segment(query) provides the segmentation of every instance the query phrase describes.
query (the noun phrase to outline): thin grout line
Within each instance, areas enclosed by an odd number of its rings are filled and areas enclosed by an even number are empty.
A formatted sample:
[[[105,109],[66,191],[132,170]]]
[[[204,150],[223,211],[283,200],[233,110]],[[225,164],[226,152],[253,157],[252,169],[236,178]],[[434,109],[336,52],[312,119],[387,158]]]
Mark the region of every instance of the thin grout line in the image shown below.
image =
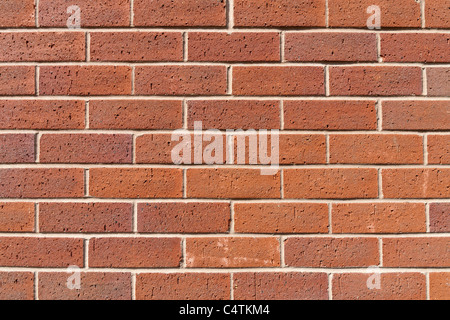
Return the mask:
[[[130,0],[130,27],[134,27],[134,0]]]
[[[181,244],[182,248],[182,263],[180,267],[184,269],[188,268],[187,267],[187,251],[186,246],[187,242],[186,238],[182,238]]]
[[[228,100],[232,100],[236,101],[241,100],[260,100],[267,101],[283,99],[285,101],[361,101],[376,101],[378,99],[385,101],[450,101],[449,96],[434,96],[430,97],[418,96],[386,96],[382,98],[373,96],[327,96],[323,95],[315,96],[261,96],[257,95],[253,96],[237,95],[230,96],[226,94],[222,95],[215,95],[203,96],[199,95],[189,96],[188,100],[192,101],[205,100],[203,101]],[[126,95],[94,96],[66,96],[62,95],[46,96],[25,95],[21,96],[17,95],[15,96],[0,96],[0,101],[5,100],[16,100],[25,101],[29,100],[48,101],[63,100],[67,101],[91,99],[92,100],[144,100],[173,100],[175,101],[182,100],[184,96],[182,95],[167,96],[163,95],[138,95],[134,96]]]
[[[330,68],[327,64],[324,69],[324,74],[325,80],[324,78],[325,84],[325,94],[328,98],[330,95]]]
[[[331,157],[330,150],[331,150],[330,147],[330,135],[328,134],[327,133],[325,137],[326,139],[326,164],[330,164],[330,155]]]
[[[182,111],[183,125],[183,129],[188,130],[188,103],[186,99],[183,99],[182,104]]]
[[[283,199],[285,198],[284,185],[284,172],[282,168],[280,170],[280,198]]]
[[[86,62],[90,62],[91,60],[91,52],[90,54],[91,46],[91,41],[90,32],[86,32],[86,48],[85,46],[86,53],[85,51],[86,57]]]
[[[40,142],[42,134],[39,132],[38,131],[35,135],[35,163],[39,163],[40,161]]]
[[[229,234],[235,234],[235,210],[234,201],[230,201],[230,221],[229,230]]]
[[[382,176],[383,178],[382,171],[384,169],[380,168],[378,170],[378,198],[381,199],[379,200],[384,199],[383,188],[383,183]]]
[[[428,203],[425,203],[426,215],[426,232],[429,233],[431,232],[430,217],[430,203],[426,202]]]
[[[328,204],[328,220],[329,228],[328,226],[329,232],[327,233],[332,234],[333,234],[332,225],[332,207],[333,205],[330,201]]]
[[[427,166],[429,162],[428,144],[428,136],[429,135],[425,134],[423,136],[423,162],[425,166]]]
[[[232,271],[230,274],[230,300],[234,300],[234,274]]]
[[[40,92],[40,68],[37,64],[35,67],[35,96],[39,96]]]
[[[377,114],[377,131],[381,132],[382,130],[383,132],[383,120],[382,107],[382,103],[380,99],[378,99],[375,105],[375,107]]]
[[[35,300],[39,300],[39,272],[37,271],[35,272],[34,273],[34,298]]]
[[[39,220],[39,212],[40,208],[39,207],[39,203],[35,203],[34,208],[35,211],[34,216],[35,217],[34,230],[35,233],[38,234],[40,233]]]
[[[135,94],[135,83],[136,71],[136,67],[137,66],[133,65],[131,67],[131,95],[134,96]]]
[[[381,37],[380,32],[376,32],[377,49],[377,59],[379,63],[383,63],[383,60],[381,48]]]
[[[325,2],[325,24],[326,28],[329,28],[329,1],[327,0]]]
[[[85,129],[89,130],[90,128],[90,111],[89,100],[86,100],[85,105]]]
[[[183,60],[184,62],[188,62],[188,42],[189,44],[188,36],[188,32],[184,32],[183,35]]]
[[[39,0],[35,0],[35,24],[36,28],[39,28],[39,4],[40,6]]]
[[[135,164],[136,164],[136,153],[137,147],[136,145],[137,135],[133,134],[132,137],[131,155],[132,163]]]
[[[422,95],[426,97],[428,96],[428,82],[427,73],[427,69],[428,68],[424,67],[422,69],[422,87],[423,85]]]
[[[431,300],[430,295],[430,273],[428,272],[425,273],[426,281],[426,300]],[[448,282],[447,285],[448,287]]]
[[[383,238],[378,238],[379,252],[379,257],[380,261],[379,264],[380,267],[383,267]]]
[[[425,0],[422,0],[421,3],[421,25],[422,29],[425,29],[426,27],[426,16],[425,12],[426,12],[425,4]]]
[[[228,0],[227,3],[227,28],[229,33],[231,33],[234,27],[234,0]]]
[[[329,300],[333,300],[332,289],[333,273],[329,273],[328,276],[328,296]]]
[[[285,32],[283,31],[281,32],[280,33],[280,59],[281,63],[282,63],[286,62],[285,55]]]
[[[285,129],[285,125],[284,108],[284,101],[282,100],[279,101],[280,105],[280,129],[283,130]]]
[[[187,199],[187,169],[183,169],[183,199]]]
[[[230,64],[227,68],[227,95],[233,95],[232,80],[233,70],[231,65]]]
[[[285,256],[285,242],[286,238],[282,236],[281,235],[279,239],[280,251],[280,262],[281,268],[285,268],[286,267]]]
[[[133,203],[133,216],[132,220],[133,226],[133,232],[136,234],[138,234],[138,204],[135,200]]]
[[[90,173],[89,169],[84,169],[84,186],[85,190],[84,191],[84,196],[87,198],[89,198],[89,191],[90,185],[89,187],[90,177]]]
[[[131,288],[132,300],[136,300],[136,279],[137,277],[135,272],[131,273]]]
[[[84,270],[89,269],[89,243],[90,239],[85,239],[84,244]]]

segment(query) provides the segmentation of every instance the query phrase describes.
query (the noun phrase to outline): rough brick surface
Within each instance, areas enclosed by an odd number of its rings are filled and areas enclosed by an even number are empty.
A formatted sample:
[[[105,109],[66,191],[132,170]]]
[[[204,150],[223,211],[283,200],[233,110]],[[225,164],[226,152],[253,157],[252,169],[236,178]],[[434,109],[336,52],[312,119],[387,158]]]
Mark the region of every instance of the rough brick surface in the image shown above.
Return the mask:
[[[276,300],[400,300],[449,299],[450,177],[450,0],[0,0],[0,300]],[[67,285],[75,274],[68,267],[80,267],[81,287],[72,291]],[[372,289],[367,280],[376,280],[380,273],[380,289]],[[272,318],[281,317],[271,308]]]

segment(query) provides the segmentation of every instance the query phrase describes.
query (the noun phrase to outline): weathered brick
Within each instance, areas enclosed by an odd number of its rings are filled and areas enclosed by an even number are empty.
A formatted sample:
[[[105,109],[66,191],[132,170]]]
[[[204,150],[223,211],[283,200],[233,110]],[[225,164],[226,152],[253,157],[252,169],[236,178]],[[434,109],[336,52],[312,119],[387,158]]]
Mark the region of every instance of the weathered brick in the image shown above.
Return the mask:
[[[449,130],[450,116],[450,101],[436,101],[429,100],[425,101],[384,101],[382,104],[382,114],[383,120],[382,125],[384,130],[420,130],[428,131],[441,130]]]
[[[293,233],[328,233],[328,206],[324,204],[290,203],[236,203],[234,206],[234,230],[238,233],[278,233],[282,234]]]
[[[45,238],[41,237],[37,238],[23,237],[0,237],[0,266],[5,267],[35,267],[39,268],[43,267],[52,268],[66,268],[72,265],[75,265],[81,268],[84,266],[83,257],[83,239],[65,238]]]
[[[227,71],[225,66],[203,66],[195,65],[175,66],[167,65],[165,66],[152,66],[136,67],[135,74],[135,90],[138,95],[206,95],[221,95],[226,94],[227,86]]]
[[[102,0],[93,2],[89,0],[77,0],[75,4],[72,0],[39,0],[39,25],[42,27],[67,27],[68,20],[73,14],[73,10],[68,14],[68,8],[73,5],[80,7],[80,21],[81,27],[111,27],[130,26],[130,0]]]
[[[31,66],[0,66],[0,96],[27,95],[33,95],[36,93],[35,88],[35,67]]]
[[[371,282],[373,273],[362,274],[358,273],[346,273],[342,274],[333,274],[333,300],[426,300],[426,282],[425,275],[420,273],[385,273],[379,274],[379,281],[380,288],[370,289],[368,285],[378,285],[378,283]]]
[[[34,300],[34,274],[30,272],[0,272],[0,300]]]
[[[367,13],[369,6],[376,5],[380,7],[381,15],[381,28],[417,28],[421,27],[421,10],[420,3],[416,1],[404,0],[391,1],[389,0],[378,0],[375,2],[371,0],[349,0],[345,1],[337,0],[328,0],[329,20],[329,27],[350,27],[367,28],[367,21],[373,14],[373,12]]]
[[[134,0],[134,22],[135,26],[153,26],[176,27],[222,27],[226,26],[226,9],[227,1],[223,0],[193,0],[180,2],[176,2],[168,0]]]
[[[89,102],[89,126],[93,129],[116,129],[120,130],[124,129],[141,130],[177,129],[182,127],[182,101],[170,100],[94,100]]]
[[[375,106],[375,101],[354,101],[350,100],[346,101],[338,100],[333,101],[329,100],[316,100],[312,101],[306,100],[289,100],[284,102],[284,129],[309,130],[375,130],[377,127],[377,118]]]
[[[383,234],[388,233],[426,233],[426,222],[425,205],[417,203],[346,203],[339,203],[332,206],[332,229],[333,233],[354,234],[363,234],[367,233],[374,234],[379,233]]]
[[[253,62],[262,61],[280,61],[280,33],[270,32],[259,33],[255,32],[236,32],[232,34],[215,32],[190,32],[188,39],[188,61],[209,61],[218,62],[222,61],[229,62],[242,62],[249,61]]]
[[[0,27],[35,27],[35,0],[9,0],[7,1],[2,1],[0,4],[0,11],[2,14],[0,17]]]
[[[34,232],[35,216],[35,212],[34,203],[7,202],[2,202],[4,203],[0,203],[0,232]]]
[[[43,134],[40,140],[40,162],[45,163],[132,163],[132,135],[118,134]]]
[[[432,198],[450,198],[450,187],[449,183],[450,179],[450,169],[436,169],[428,168],[426,169],[383,169],[382,171],[383,193],[385,198],[396,199],[423,198],[423,199]]]
[[[328,277],[326,273],[298,273],[294,272],[284,273],[273,273],[266,272],[262,273],[237,273],[233,275],[233,280],[234,298],[237,300],[328,300]]]
[[[241,27],[326,27],[326,5],[325,0],[314,0],[310,1],[302,0],[278,0],[272,1],[262,0],[234,0],[234,22],[236,26]]]
[[[230,274],[200,273],[176,273],[178,274],[149,273],[145,274],[138,274],[136,280],[136,296],[137,300],[230,300]]]
[[[131,204],[121,203],[39,203],[39,231],[46,233],[109,233],[132,232],[132,224],[133,210]]]
[[[273,96],[277,95],[288,96],[316,96],[325,95],[324,80],[324,67],[298,66],[239,66],[233,68],[233,84],[232,86],[234,95],[265,96]]]
[[[273,175],[261,175],[260,170],[256,169],[187,169],[187,196],[191,198],[226,198],[224,199],[235,198],[239,199],[248,198],[280,198],[280,173]]]
[[[427,238],[387,238],[383,239],[383,266],[388,267],[450,267],[450,255],[448,249],[450,238],[446,237],[440,238]]]
[[[79,289],[69,289],[67,286],[68,278],[74,273],[39,272],[39,279],[38,288],[39,296],[39,300],[132,300],[131,273],[118,273],[82,272],[80,275],[81,284]]]
[[[431,164],[450,164],[450,135],[430,135],[427,137],[428,155],[428,162]]]
[[[356,267],[367,267],[379,264],[378,239],[372,238],[333,238],[290,238],[286,240],[284,244],[285,248],[285,257],[286,265],[292,267],[324,267],[333,268]]]
[[[45,130],[64,129],[82,129],[85,125],[85,105],[83,101],[71,100],[0,100],[0,129],[41,129]]]
[[[35,161],[35,134],[0,134],[0,163],[31,163]]]
[[[89,267],[117,268],[148,268],[179,267],[181,259],[181,240],[178,238],[94,238],[89,241]]]
[[[431,34],[427,33],[381,33],[381,51],[380,55],[385,62],[414,62],[437,63],[450,62],[450,35],[443,33],[435,33]]]
[[[90,195],[95,197],[108,198],[181,198],[182,194],[182,170],[178,169],[148,168],[149,169],[139,168],[94,168],[90,170]]]
[[[330,95],[351,96],[413,96],[422,94],[422,71],[420,67],[377,66],[345,66],[341,67],[330,67]]]
[[[40,94],[45,95],[76,95],[87,96],[124,95],[131,94],[131,67],[125,66],[105,66],[101,65],[91,66],[44,66],[40,67],[40,76],[39,80],[40,86]]]
[[[377,40],[375,34],[357,33],[323,32],[313,32],[309,33],[301,32],[287,32],[285,38],[285,59],[288,61],[304,61],[308,62],[327,61],[347,61],[351,62],[370,61],[377,61]]]
[[[24,168],[22,169],[0,169],[0,197],[5,198],[75,198],[84,196],[84,169],[42,169]]]
[[[275,267],[280,266],[280,248],[279,239],[272,237],[262,238],[240,237],[216,237],[212,238],[190,238],[186,239],[186,263],[188,268],[240,268],[263,267]]]
[[[194,203],[144,203],[138,204],[138,231],[142,233],[225,233],[229,231],[230,217],[230,205],[227,203],[206,203],[202,202]]]
[[[438,233],[446,233],[450,232],[450,203],[431,203],[430,206],[430,231]]]
[[[90,56],[92,61],[183,61],[183,40],[181,32],[92,32],[90,42]]]
[[[423,137],[418,135],[398,135],[376,134],[353,134],[349,135],[330,135],[330,163],[345,164],[423,164]]]
[[[427,94],[429,96],[437,96],[450,97],[450,68],[444,68],[446,67],[439,68],[439,67],[433,68],[426,68],[428,89]]]
[[[291,199],[295,198],[302,199],[344,199],[367,198],[374,198],[378,197],[377,169],[284,169],[284,194],[286,198]]]

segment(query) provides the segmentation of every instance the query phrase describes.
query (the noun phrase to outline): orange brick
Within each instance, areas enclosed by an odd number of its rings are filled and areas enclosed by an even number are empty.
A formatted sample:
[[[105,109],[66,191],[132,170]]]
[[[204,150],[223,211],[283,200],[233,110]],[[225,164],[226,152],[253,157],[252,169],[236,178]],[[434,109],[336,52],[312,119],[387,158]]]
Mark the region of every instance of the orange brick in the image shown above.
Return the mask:
[[[432,272],[434,273],[430,273],[430,299],[433,300],[450,300],[450,273],[436,273]]]
[[[0,204],[0,232],[34,232],[35,212],[34,203],[4,202]]]
[[[367,233],[374,234],[379,233],[383,234],[388,233],[426,233],[426,222],[425,205],[417,203],[378,203],[374,204],[364,203],[339,203],[332,206],[332,229],[333,233],[338,233],[362,234]]]
[[[379,264],[378,239],[374,238],[289,238],[284,242],[285,250],[285,257],[286,265],[290,267],[324,267],[333,268],[356,267],[367,267]]]
[[[434,0],[430,1],[425,1],[425,18],[426,28],[450,28],[450,14],[449,5],[447,0]]]
[[[430,135],[427,137],[428,155],[428,162],[431,164],[450,164],[450,135]]]
[[[263,267],[275,267],[280,266],[280,248],[279,239],[272,237],[262,238],[240,237],[224,237],[220,238],[217,237],[213,238],[190,238],[186,239],[186,262],[188,268],[240,268]]]
[[[234,206],[234,230],[238,233],[269,233],[267,234],[278,233],[284,234],[291,233],[328,233],[328,204],[287,203],[236,203]]]
[[[0,12],[2,12],[0,19],[0,27],[35,27],[35,0],[9,0],[7,1],[2,1],[0,4]]]

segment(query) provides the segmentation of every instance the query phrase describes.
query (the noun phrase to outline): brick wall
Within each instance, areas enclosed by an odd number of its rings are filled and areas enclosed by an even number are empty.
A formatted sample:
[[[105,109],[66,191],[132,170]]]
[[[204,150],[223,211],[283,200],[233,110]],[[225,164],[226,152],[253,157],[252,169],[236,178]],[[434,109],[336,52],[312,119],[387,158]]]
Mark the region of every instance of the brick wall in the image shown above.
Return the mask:
[[[0,299],[450,299],[450,6],[448,0],[188,0],[1,0],[0,13]],[[280,170],[271,175],[261,175],[262,162],[235,165],[175,164],[171,158],[173,131],[183,128],[193,132],[195,121],[202,121],[204,129],[219,129],[224,136],[227,129],[279,129]],[[375,4],[381,11],[381,29],[369,29],[367,8]],[[68,287],[68,266],[80,267],[81,287],[73,289]]]

